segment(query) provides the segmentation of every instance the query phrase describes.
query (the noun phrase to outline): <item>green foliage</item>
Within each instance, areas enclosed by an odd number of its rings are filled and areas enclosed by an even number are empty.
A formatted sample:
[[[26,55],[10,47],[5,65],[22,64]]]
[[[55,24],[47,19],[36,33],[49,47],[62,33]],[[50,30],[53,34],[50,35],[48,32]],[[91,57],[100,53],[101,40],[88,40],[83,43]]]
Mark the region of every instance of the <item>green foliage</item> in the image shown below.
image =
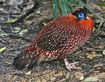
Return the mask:
[[[89,6],[82,1],[80,0],[52,0],[53,8],[53,17],[56,18],[60,16],[61,13],[62,17],[64,15],[69,14],[74,11],[74,10],[73,6],[77,8],[80,8],[80,4],[81,5],[86,8],[92,13],[96,16],[95,17],[99,18],[100,19],[104,19],[100,16],[94,11],[90,8],[89,7]],[[59,13],[60,11],[60,15]]]
[[[9,36],[8,35],[7,33],[2,33],[1,35],[0,33],[0,37],[4,38]]]
[[[60,4],[56,1],[58,0],[52,0],[53,6],[53,14],[54,18],[57,18],[58,16],[58,7],[56,7]]]
[[[101,6],[105,6],[105,3],[100,3],[97,5]]]
[[[1,53],[6,50],[6,47],[2,47],[4,48],[0,48],[0,53]]]
[[[15,27],[14,29],[14,33],[19,34],[21,36],[22,36],[29,31],[27,29],[23,29],[20,27]]]
[[[12,24],[10,23],[15,23],[16,19],[13,19],[5,21],[5,23]]]
[[[18,33],[21,37],[22,36],[29,31],[26,29],[24,29],[22,30]]]

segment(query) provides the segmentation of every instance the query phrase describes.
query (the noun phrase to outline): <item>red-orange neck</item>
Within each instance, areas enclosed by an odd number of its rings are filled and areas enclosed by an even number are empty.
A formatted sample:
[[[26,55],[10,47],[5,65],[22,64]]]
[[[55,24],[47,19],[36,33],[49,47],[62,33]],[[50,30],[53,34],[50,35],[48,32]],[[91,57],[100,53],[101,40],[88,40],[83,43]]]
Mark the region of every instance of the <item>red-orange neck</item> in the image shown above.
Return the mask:
[[[92,31],[94,26],[94,22],[93,21],[89,16],[87,20],[83,20],[79,21],[79,24],[83,25],[86,29],[88,31]]]

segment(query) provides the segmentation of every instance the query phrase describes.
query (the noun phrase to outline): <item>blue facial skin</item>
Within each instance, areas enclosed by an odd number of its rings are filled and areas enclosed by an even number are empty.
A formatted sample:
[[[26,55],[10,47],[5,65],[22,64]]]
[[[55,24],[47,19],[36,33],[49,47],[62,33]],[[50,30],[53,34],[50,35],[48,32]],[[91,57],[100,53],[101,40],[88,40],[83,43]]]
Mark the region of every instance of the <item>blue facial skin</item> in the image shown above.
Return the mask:
[[[78,16],[79,19],[82,20],[86,19],[85,15],[83,14],[85,13],[79,13]]]

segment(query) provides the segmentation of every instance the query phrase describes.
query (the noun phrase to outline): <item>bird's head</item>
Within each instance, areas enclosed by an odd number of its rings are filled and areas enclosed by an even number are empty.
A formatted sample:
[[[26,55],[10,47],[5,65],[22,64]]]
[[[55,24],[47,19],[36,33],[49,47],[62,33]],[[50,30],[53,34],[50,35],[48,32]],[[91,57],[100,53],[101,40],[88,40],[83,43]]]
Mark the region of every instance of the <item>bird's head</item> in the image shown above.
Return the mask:
[[[71,14],[75,16],[76,16],[77,20],[87,20],[88,19],[87,14],[86,8],[80,8],[78,9]]]

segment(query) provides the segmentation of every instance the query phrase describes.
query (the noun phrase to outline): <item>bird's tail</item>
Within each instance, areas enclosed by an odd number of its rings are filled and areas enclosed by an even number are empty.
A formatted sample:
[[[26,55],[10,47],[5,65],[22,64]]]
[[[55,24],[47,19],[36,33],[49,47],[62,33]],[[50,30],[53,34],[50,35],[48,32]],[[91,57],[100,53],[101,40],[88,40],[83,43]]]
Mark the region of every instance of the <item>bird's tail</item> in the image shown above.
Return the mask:
[[[13,64],[15,67],[15,68],[20,70],[27,66],[29,66],[26,68],[31,69],[32,69],[35,64],[37,64],[37,61],[40,55],[32,55],[23,51],[22,53],[21,51],[21,53],[17,55],[18,56],[14,58]]]

